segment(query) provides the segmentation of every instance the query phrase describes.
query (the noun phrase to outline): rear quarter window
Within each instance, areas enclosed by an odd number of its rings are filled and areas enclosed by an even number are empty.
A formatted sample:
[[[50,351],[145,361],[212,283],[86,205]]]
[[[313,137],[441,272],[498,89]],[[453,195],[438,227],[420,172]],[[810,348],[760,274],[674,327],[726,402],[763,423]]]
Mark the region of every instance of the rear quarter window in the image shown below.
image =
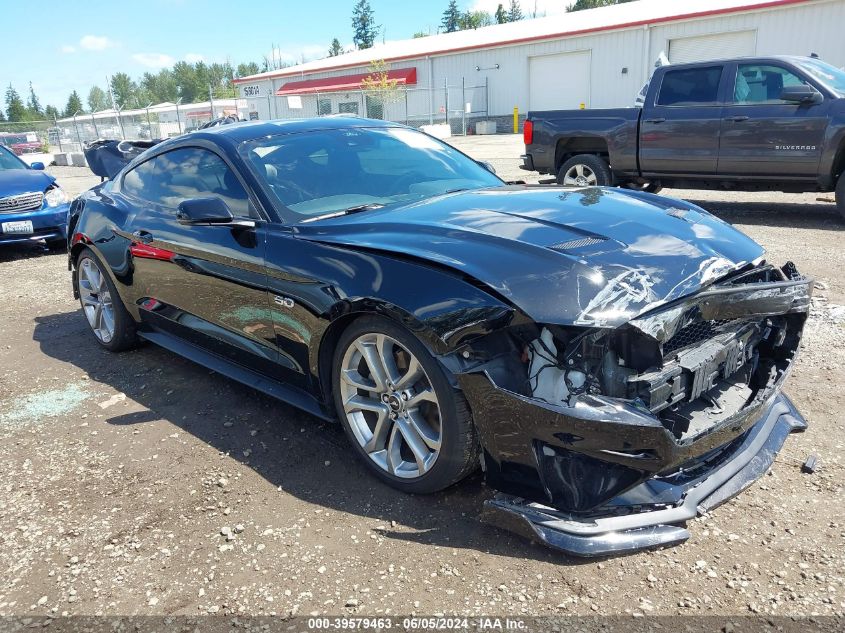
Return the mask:
[[[710,67],[670,70],[664,74],[657,100],[657,106],[685,106],[710,105],[718,102],[718,92],[723,68],[720,66]]]

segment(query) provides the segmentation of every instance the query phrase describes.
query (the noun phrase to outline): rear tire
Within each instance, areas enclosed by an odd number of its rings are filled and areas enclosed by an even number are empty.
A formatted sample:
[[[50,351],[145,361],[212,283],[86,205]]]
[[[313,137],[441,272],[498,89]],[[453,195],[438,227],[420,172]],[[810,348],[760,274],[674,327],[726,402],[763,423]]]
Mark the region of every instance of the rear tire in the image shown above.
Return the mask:
[[[95,338],[101,346],[113,352],[120,352],[134,347],[137,343],[136,324],[126,309],[105,267],[93,251],[86,247],[81,250],[76,260],[76,284],[83,312]]]
[[[356,321],[344,331],[335,350],[332,368],[334,400],[338,416],[354,450],[374,475],[392,487],[407,493],[432,493],[451,486],[471,473],[478,466],[478,452],[475,431],[468,405],[461,392],[453,388],[440,365],[417,338],[396,323],[383,317],[367,316]]]
[[[845,220],[845,172],[839,176],[835,192],[836,206],[843,220]]]
[[[607,162],[599,156],[588,154],[581,154],[571,158],[563,164],[558,172],[557,181],[559,185],[579,187],[594,186],[607,186],[612,184],[613,180],[612,172]]]

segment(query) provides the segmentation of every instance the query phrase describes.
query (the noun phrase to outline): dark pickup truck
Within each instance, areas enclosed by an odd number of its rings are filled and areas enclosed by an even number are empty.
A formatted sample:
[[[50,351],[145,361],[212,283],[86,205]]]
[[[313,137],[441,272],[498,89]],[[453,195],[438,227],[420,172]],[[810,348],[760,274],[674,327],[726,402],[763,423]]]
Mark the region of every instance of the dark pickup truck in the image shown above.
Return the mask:
[[[658,67],[651,78],[642,108],[529,112],[524,128],[525,152],[521,169],[555,175],[559,184],[572,186],[616,185],[656,192],[663,186],[698,189],[769,190],[789,192],[836,191],[837,207],[845,218],[845,178],[839,177],[845,170],[845,72],[816,58],[794,57],[741,58],[737,59]]]

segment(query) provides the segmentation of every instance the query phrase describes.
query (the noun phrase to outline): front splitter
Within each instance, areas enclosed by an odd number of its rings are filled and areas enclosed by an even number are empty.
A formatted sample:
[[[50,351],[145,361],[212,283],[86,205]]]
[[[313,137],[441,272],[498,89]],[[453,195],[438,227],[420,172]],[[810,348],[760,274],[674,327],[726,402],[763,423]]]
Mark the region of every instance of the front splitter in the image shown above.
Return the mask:
[[[597,516],[585,519],[509,495],[500,494],[485,502],[481,519],[485,522],[521,535],[549,547],[575,556],[600,557],[681,543],[691,536],[684,526],[685,522],[708,511],[738,494],[767,472],[790,433],[805,430],[807,423],[786,395],[781,393],[774,400],[771,406],[752,428],[733,456],[711,472],[703,479],[699,479],[684,492],[681,502],[674,506],[622,515]]]

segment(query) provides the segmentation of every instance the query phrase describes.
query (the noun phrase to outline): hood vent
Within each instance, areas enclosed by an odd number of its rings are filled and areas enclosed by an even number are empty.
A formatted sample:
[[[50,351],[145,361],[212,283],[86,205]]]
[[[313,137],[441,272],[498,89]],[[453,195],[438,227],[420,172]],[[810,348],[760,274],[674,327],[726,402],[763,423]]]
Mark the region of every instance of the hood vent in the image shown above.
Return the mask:
[[[568,251],[583,248],[604,242],[608,238],[600,237],[585,237],[555,244],[547,247],[551,249],[561,251]]]

